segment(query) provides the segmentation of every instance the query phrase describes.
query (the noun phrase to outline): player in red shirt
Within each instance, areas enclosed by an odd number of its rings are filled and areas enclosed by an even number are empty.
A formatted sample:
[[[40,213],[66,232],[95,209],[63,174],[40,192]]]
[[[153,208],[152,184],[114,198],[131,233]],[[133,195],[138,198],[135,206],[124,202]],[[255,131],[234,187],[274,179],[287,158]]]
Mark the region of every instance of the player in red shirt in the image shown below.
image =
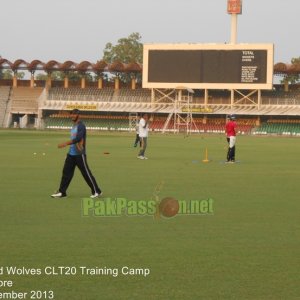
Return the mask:
[[[236,134],[236,128],[235,115],[230,115],[226,118],[228,118],[228,121],[225,128],[228,145],[229,145],[227,155],[227,163],[234,163],[235,161],[235,152]]]

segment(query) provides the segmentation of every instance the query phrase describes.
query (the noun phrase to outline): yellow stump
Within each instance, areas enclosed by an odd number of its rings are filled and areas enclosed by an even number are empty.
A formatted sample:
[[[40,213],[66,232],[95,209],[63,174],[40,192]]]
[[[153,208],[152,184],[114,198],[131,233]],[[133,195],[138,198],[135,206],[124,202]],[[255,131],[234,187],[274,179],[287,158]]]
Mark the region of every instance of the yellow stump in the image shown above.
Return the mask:
[[[206,147],[205,152],[205,156],[203,160],[201,161],[204,163],[205,163],[209,162],[208,155],[208,150]]]

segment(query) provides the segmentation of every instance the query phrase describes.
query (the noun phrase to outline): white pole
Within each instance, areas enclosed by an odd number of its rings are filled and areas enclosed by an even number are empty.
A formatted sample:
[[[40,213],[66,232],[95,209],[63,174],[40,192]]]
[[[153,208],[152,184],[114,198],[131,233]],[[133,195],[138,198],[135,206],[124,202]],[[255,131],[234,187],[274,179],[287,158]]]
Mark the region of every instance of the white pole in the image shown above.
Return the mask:
[[[237,42],[237,14],[231,14],[231,44],[236,44]],[[234,104],[234,94],[235,94],[234,90],[231,90],[231,109],[233,108]]]
[[[231,44],[236,44],[237,42],[237,14],[231,14]]]

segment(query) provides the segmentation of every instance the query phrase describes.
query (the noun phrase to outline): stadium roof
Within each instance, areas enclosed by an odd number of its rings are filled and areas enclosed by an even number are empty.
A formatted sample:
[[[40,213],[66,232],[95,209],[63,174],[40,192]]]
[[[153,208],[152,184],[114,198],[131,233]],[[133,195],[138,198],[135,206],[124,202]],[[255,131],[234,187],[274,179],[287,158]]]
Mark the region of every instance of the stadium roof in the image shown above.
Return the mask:
[[[79,63],[74,62],[69,60],[62,63],[55,60],[51,60],[45,63],[39,60],[34,60],[31,62],[27,62],[23,59],[19,59],[13,62],[3,58],[0,58],[0,69],[11,69],[12,71],[23,70],[27,70],[33,72],[38,70],[47,72],[57,71],[61,71],[65,72],[68,71],[91,72],[99,73],[104,72],[119,72],[138,73],[142,73],[142,65],[134,62],[127,64],[117,61],[111,64],[101,60],[94,63],[87,61],[83,61]]]
[[[0,58],[0,69],[11,69],[12,71],[23,70],[27,70],[30,72],[34,72],[38,70],[47,72],[48,73],[54,71],[61,71],[65,72],[68,71],[91,72],[99,73],[104,72],[119,72],[138,73],[142,73],[142,65],[138,63],[134,62],[127,64],[117,61],[110,64],[102,60],[98,61],[94,63],[87,61],[83,61],[78,63],[71,61],[66,61],[62,63],[55,60],[51,60],[45,63],[39,60],[34,60],[30,62],[26,62],[24,59],[19,59],[13,62],[3,58]],[[300,74],[300,64],[288,64],[280,62],[274,65],[274,74],[283,76],[287,75]]]
[[[274,73],[277,74],[291,75],[294,74],[300,74],[300,63],[296,64],[287,64],[280,62],[274,65]]]

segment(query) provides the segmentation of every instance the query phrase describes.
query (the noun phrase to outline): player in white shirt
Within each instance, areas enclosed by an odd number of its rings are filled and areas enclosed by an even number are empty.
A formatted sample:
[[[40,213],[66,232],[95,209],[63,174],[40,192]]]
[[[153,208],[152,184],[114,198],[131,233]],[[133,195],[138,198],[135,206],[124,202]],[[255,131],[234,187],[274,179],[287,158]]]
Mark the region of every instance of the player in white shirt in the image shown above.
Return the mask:
[[[141,148],[141,143],[139,135],[139,125],[140,117],[138,116],[136,120],[136,128],[135,126],[136,132],[136,136],[134,144],[134,147],[138,147],[137,146],[139,142]]]
[[[141,143],[141,148],[139,153],[138,156],[139,159],[147,159],[147,157],[145,157],[145,153],[147,146],[148,133],[149,129],[148,116],[147,114],[143,114],[143,115],[139,122],[139,135]]]

